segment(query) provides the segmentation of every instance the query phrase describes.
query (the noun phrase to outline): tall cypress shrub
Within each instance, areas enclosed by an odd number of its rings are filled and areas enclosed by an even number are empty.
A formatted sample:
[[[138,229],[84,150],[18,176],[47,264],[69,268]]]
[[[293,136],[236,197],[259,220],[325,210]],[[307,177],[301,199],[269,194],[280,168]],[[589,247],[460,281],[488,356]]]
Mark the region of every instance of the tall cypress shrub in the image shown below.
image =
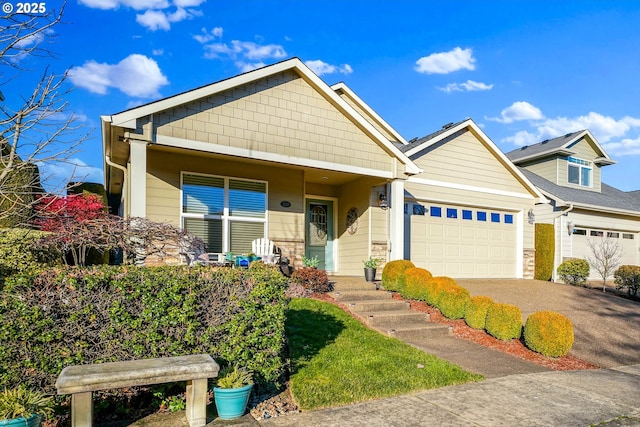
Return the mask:
[[[541,224],[535,223],[535,265],[534,278],[538,280],[543,280],[547,281],[552,278],[553,272],[555,249],[554,226],[553,224]]]

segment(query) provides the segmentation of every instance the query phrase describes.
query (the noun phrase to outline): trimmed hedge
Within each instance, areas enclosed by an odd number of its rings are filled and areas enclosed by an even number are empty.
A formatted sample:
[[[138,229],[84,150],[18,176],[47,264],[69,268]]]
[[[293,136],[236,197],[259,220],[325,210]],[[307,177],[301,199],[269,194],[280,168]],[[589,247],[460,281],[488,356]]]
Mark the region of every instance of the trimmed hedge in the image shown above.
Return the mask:
[[[463,318],[465,313],[465,309],[470,299],[470,295],[467,289],[460,286],[455,285],[444,289],[438,298],[437,307],[445,317],[453,320]]]
[[[37,276],[15,276],[8,280],[4,296],[0,303],[0,386],[10,388],[22,383],[48,393],[55,393],[54,383],[63,367],[70,365],[204,353],[210,354],[224,364],[237,363],[254,371],[254,377],[260,386],[278,386],[285,368],[284,349],[285,344],[284,325],[287,302],[285,295],[286,278],[274,267],[255,262],[248,270],[205,267],[152,267],[108,266],[80,269],[76,267],[49,270]]]
[[[485,329],[487,311],[490,305],[494,304],[494,302],[491,298],[484,296],[472,296],[468,302],[465,311],[464,320],[469,326],[475,329]]]
[[[518,306],[508,304],[494,303],[487,309],[486,323],[485,327],[487,332],[494,337],[504,341],[520,338],[523,325],[521,312]]]
[[[48,233],[24,228],[14,228],[12,229],[0,229],[0,290],[2,289],[5,278],[16,274],[29,273],[35,273],[53,265],[60,264],[61,262],[59,253],[39,249],[33,244],[39,239]]]
[[[590,272],[590,267],[588,262],[583,259],[574,258],[563,262],[563,263],[558,266],[557,271],[560,278],[566,283],[572,285],[583,285],[586,281]]]
[[[427,283],[426,301],[428,304],[438,308],[438,303],[441,295],[445,290],[455,286],[457,286],[456,282],[451,278],[444,276],[437,276],[431,278]]]
[[[403,293],[403,296],[411,299],[424,301],[426,298],[427,284],[428,280],[432,278],[432,274],[428,270],[421,268],[409,268],[405,270],[405,289]]]
[[[411,261],[405,260],[394,260],[386,263],[382,273],[382,285],[385,290],[403,293],[405,286],[405,271],[409,268],[414,268],[415,266]]]
[[[554,224],[549,224],[535,223],[535,248],[534,279],[548,281],[552,278],[553,272],[555,249]]]
[[[314,268],[316,267],[303,267],[294,271],[291,277],[291,281],[295,284],[299,285],[311,292],[329,292],[333,289],[331,283],[325,270]],[[254,262],[250,265],[256,264]]]
[[[571,348],[574,341],[574,335],[571,321],[565,316],[556,312],[550,311],[541,311],[533,313],[528,317],[524,327],[524,338],[526,346],[530,349],[546,356],[555,357],[560,357],[566,355]]]

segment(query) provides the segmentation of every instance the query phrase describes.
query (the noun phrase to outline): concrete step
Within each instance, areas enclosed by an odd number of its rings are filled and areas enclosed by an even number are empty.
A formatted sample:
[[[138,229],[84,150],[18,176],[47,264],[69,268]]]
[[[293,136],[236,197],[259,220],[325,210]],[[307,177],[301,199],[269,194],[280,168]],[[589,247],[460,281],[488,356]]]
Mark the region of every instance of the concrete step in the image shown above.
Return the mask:
[[[374,327],[391,323],[412,323],[421,321],[425,322],[427,318],[427,314],[406,310],[407,311],[393,310],[392,311],[358,312],[353,312],[353,314],[361,318],[369,325]]]
[[[428,340],[452,335],[452,328],[447,325],[436,323],[424,322],[405,323],[386,323],[375,327],[375,329],[389,336],[404,340]]]
[[[345,302],[352,301],[369,300],[389,300],[392,298],[392,294],[388,292],[372,290],[335,290],[328,294],[338,301]]]
[[[409,304],[404,301],[399,300],[387,299],[384,300],[379,299],[375,300],[358,300],[346,302],[350,311],[355,312],[370,312],[393,311],[405,311],[409,309]]]

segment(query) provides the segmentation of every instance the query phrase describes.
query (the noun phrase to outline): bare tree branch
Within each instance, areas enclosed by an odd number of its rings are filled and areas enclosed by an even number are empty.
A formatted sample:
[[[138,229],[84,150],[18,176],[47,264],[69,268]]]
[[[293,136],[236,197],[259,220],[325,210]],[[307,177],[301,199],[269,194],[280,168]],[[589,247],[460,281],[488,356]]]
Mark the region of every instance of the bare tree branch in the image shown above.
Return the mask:
[[[44,57],[53,57],[53,53],[44,44],[54,36],[53,27],[60,23],[66,2],[62,2],[59,11],[49,10],[41,14],[19,14],[15,12],[3,17],[5,25],[0,28],[0,72],[13,69],[17,74],[12,77],[1,75],[0,89],[15,85],[11,93],[18,94],[9,99],[0,98],[0,225],[13,226],[27,222],[39,195],[44,193],[41,182],[51,182],[50,176],[41,176],[39,167],[64,163],[73,164],[72,158],[79,150],[79,146],[88,138],[88,133],[83,133],[78,118],[68,111],[67,97],[71,89],[66,84],[67,72],[59,74],[50,71],[48,66],[35,76],[32,86],[25,85],[26,78],[17,79],[19,73],[29,77],[36,72],[27,70],[21,64],[31,56]],[[68,186],[68,182],[58,182],[58,188],[50,189],[55,192],[61,192]],[[26,88],[27,93],[21,93]]]
[[[603,292],[606,291],[607,278],[611,276],[619,265],[620,265],[622,257],[622,251],[620,246],[617,241],[610,237],[608,232],[605,237],[593,239],[587,239],[587,243],[590,249],[592,255],[587,257],[587,260],[592,267],[596,270],[603,280]]]

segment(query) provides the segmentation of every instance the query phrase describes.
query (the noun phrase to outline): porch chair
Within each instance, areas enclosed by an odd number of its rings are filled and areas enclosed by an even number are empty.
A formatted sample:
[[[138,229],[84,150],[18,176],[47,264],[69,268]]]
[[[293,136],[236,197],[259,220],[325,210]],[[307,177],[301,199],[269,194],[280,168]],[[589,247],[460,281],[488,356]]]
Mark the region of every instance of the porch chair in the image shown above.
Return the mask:
[[[277,264],[280,259],[280,251],[271,240],[263,238],[259,238],[252,241],[252,252],[257,256],[262,258],[262,261],[268,264]]]

